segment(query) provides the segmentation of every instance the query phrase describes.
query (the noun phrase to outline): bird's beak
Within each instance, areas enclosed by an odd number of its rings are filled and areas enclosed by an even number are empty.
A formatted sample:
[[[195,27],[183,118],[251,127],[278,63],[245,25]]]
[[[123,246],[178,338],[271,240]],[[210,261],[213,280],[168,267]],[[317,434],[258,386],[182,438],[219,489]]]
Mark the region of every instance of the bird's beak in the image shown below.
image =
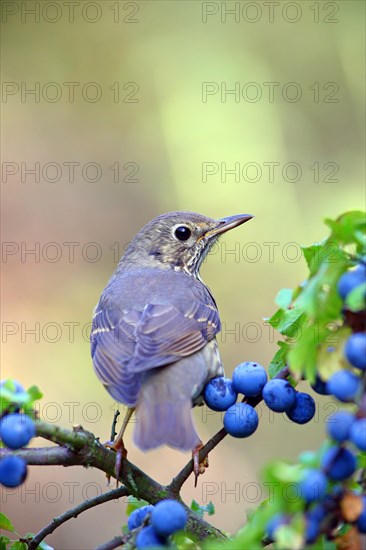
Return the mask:
[[[237,215],[231,216],[218,220],[218,226],[213,229],[208,231],[204,236],[209,238],[215,236],[221,235],[223,233],[244,223],[255,217],[249,214],[241,214]]]

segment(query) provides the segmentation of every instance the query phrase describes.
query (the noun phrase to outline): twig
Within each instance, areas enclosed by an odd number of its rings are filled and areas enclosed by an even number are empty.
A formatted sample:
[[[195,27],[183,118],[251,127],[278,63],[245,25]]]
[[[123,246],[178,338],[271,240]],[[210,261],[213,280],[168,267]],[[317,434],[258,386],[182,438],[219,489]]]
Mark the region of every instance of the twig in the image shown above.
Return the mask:
[[[191,459],[175,477],[167,488],[175,495],[178,495],[182,486],[189,477],[193,471],[193,459]],[[226,430],[223,428],[213,436],[204,446],[199,453],[199,458],[200,462],[225,438],[227,434]],[[249,398],[244,397],[242,401],[247,403],[254,407],[256,407],[263,399],[261,394],[255,397]],[[291,374],[288,366],[285,366],[274,378],[285,379]]]
[[[50,523],[37,533],[31,540],[27,542],[28,546],[28,550],[36,550],[44,538],[52,533],[61,525],[70,519],[75,518],[81,513],[96,506],[115,499],[118,499],[129,494],[128,489],[123,486],[118,488],[97,496],[86,501],[67,511],[59,516],[53,518],[52,522]]]
[[[125,541],[124,537],[120,536],[115,536],[114,538],[107,542],[98,546],[95,550],[114,550],[114,549],[122,546],[125,542]]]
[[[193,459],[191,459],[183,468],[173,479],[168,488],[174,495],[178,495],[182,486],[189,477],[193,471]],[[205,457],[226,437],[227,433],[224,427],[213,436],[202,448],[199,453],[199,459],[201,463]]]
[[[114,414],[114,415],[111,428],[111,432],[110,441],[113,442],[117,433],[116,431],[116,427],[118,419],[119,414],[120,416],[120,411],[117,409]]]
[[[62,429],[57,426],[41,422],[36,422],[37,435],[54,442],[58,444],[58,447],[21,449],[15,453],[24,458],[29,465],[54,465],[73,466],[77,465],[94,467],[102,471],[111,477],[115,478],[115,463],[116,457],[115,452],[102,445],[92,433],[83,430],[80,426],[71,430]],[[127,489],[129,494],[154,504],[165,498],[173,498],[180,500],[179,496],[168,487],[161,485],[126,459],[122,463],[121,474],[119,479]],[[210,538],[218,540],[227,540],[226,536],[219,530],[211,525],[192,511],[192,510],[183,503],[187,513],[187,529],[199,540]],[[0,449],[0,457],[13,453],[7,449]]]
[[[68,466],[83,465],[83,459],[73,451],[64,447],[54,446],[56,447],[24,448],[15,452],[7,448],[0,448],[0,457],[10,456],[15,454],[22,457],[29,465],[44,466]]]

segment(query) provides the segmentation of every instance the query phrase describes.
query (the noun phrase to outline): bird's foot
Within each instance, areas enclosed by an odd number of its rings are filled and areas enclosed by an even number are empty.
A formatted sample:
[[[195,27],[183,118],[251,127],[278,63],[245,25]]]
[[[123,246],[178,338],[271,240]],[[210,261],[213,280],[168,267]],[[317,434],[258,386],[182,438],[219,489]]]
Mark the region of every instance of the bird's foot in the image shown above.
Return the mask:
[[[124,444],[122,439],[117,439],[114,441],[107,441],[104,446],[115,451],[116,452],[115,471],[116,481],[118,486],[118,480],[121,474],[122,468],[122,464],[123,460],[127,458],[127,450]],[[107,476],[109,482],[110,477]]]
[[[127,455],[127,450],[123,442],[123,437],[128,423],[132,416],[135,409],[134,407],[128,407],[120,430],[116,438],[115,437],[116,433],[115,430],[118,416],[120,415],[119,411],[116,411],[114,415],[111,432],[111,441],[106,442],[105,445],[106,447],[116,451],[115,474],[118,487],[118,480],[121,474],[122,466],[123,459],[126,459]]]
[[[204,473],[206,468],[208,468],[209,464],[208,457],[207,455],[200,463],[199,457],[199,453],[200,451],[203,447],[203,443],[201,442],[193,449],[192,453],[193,459],[193,469],[195,477],[195,482],[194,486],[196,487],[198,478],[199,475]]]

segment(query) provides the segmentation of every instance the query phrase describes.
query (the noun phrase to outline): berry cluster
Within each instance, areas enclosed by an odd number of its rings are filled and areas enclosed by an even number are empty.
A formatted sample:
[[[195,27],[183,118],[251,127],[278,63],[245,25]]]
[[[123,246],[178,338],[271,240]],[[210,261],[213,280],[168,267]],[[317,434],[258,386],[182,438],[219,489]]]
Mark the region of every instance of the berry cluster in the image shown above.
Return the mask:
[[[359,330],[358,324],[344,344],[344,355],[351,368],[342,369],[333,374],[327,383],[323,393],[333,394],[339,400],[346,403],[355,401],[362,391],[362,380],[360,376],[366,369],[366,333]],[[338,283],[338,292],[345,306],[347,312],[347,298],[366,282],[366,266],[360,263],[355,269],[350,270],[343,274]]]
[[[306,544],[313,544],[322,532],[331,535],[339,525],[353,523],[361,534],[366,533],[366,497],[357,492],[347,488],[347,481],[351,479],[357,467],[356,457],[349,449],[335,446],[330,446],[322,456],[319,468],[306,468],[302,473],[301,479],[298,483],[298,489],[304,504],[303,516],[305,527],[304,539]],[[284,513],[279,513],[272,517],[267,524],[266,534],[271,540],[276,541],[278,534],[278,529],[292,522],[292,516]],[[350,496],[360,502],[359,511],[355,518],[351,515],[355,513],[349,509],[349,502]]]
[[[355,484],[353,476],[358,467],[357,451],[366,452],[366,401],[365,386],[366,364],[366,334],[362,330],[362,322],[351,325],[353,331],[346,341],[343,350],[346,367],[336,372],[325,382],[318,376],[312,387],[318,393],[324,395],[334,395],[340,402],[352,404],[355,411],[341,410],[332,415],[327,421],[327,434],[330,440],[317,465],[304,470],[299,485],[299,491],[304,502],[305,544],[314,544],[321,532],[330,538],[338,527],[344,524],[353,525],[361,535],[366,533],[366,496],[361,494],[361,487]],[[347,325],[347,297],[365,283],[366,267],[361,263],[354,269],[348,271],[339,279],[338,292],[344,303],[345,320]],[[267,526],[267,535],[272,541],[277,539],[280,528],[289,524],[293,518],[285,513],[279,513],[272,517]],[[364,315],[364,311],[359,310],[356,314]]]
[[[2,444],[12,450],[16,450],[27,446],[36,433],[34,421],[28,416],[21,412],[18,406],[13,413],[9,410],[5,410],[0,421],[0,437]],[[3,458],[0,462],[0,483],[5,486],[11,488],[16,487],[24,482],[27,474],[27,465],[24,459],[16,455],[11,455]],[[24,393],[24,389],[19,383],[15,382],[13,384],[15,394],[19,394]],[[1,382],[1,386],[4,386],[5,382]]]
[[[139,529],[136,538],[136,547],[137,549],[170,547],[170,537],[178,531],[184,529],[187,521],[187,515],[183,505],[174,500],[168,499],[161,501],[154,506],[148,505],[134,510],[128,518],[128,528],[131,532],[135,529]]]
[[[247,437],[254,433],[258,425],[258,415],[252,404],[245,402],[236,402],[239,394],[243,394],[245,401],[253,402],[263,400],[270,409],[276,412],[285,412],[292,421],[299,424],[307,423],[312,419],[315,413],[315,403],[312,397],[308,394],[296,391],[292,385],[286,380],[278,378],[267,381],[267,373],[262,366],[254,362],[245,362],[235,368],[232,379],[221,377],[214,378],[207,384],[204,390],[204,400],[211,409],[217,411],[225,411],[223,422],[227,432],[234,437],[240,438]]]

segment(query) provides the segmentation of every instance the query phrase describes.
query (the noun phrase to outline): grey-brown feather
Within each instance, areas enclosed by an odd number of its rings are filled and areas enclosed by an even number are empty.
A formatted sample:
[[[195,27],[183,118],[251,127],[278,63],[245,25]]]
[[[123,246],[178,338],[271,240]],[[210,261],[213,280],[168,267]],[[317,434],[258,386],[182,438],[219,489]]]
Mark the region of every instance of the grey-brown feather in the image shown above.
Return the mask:
[[[218,312],[209,292],[201,282],[183,273],[145,269],[128,271],[112,281],[101,299],[94,316],[92,330],[93,363],[96,371],[106,388],[116,400],[131,406],[138,406],[140,411],[135,438],[137,446],[145,450],[165,443],[181,449],[191,448],[192,441],[198,438],[192,422],[190,410],[194,401],[210,378],[223,371],[214,335],[221,329]],[[212,341],[214,352],[206,344]],[[166,426],[161,422],[165,416]]]
[[[217,226],[218,222],[197,214],[181,212],[158,217],[143,228],[129,245],[116,270],[102,294],[94,314],[91,335],[92,354],[95,371],[111,395],[118,401],[138,408],[138,421],[135,432],[135,443],[144,450],[165,444],[184,450],[193,448],[199,441],[191,416],[191,407],[202,399],[202,391],[206,383],[213,377],[223,372],[215,338],[220,329],[219,313],[211,293],[198,277],[198,268],[216,238],[205,239],[205,234]],[[172,236],[172,227],[178,223],[187,223],[192,229],[192,240],[185,242],[176,242]]]
[[[165,444],[184,451],[193,449],[200,441],[194,425],[191,413],[192,404],[200,404],[202,397],[202,391],[207,382],[213,377],[223,374],[223,367],[218,352],[216,340],[213,340],[201,350],[189,357],[184,358],[169,366],[151,370],[144,375],[143,382],[138,402],[137,417],[134,434],[134,442],[141,450],[147,450]]]

